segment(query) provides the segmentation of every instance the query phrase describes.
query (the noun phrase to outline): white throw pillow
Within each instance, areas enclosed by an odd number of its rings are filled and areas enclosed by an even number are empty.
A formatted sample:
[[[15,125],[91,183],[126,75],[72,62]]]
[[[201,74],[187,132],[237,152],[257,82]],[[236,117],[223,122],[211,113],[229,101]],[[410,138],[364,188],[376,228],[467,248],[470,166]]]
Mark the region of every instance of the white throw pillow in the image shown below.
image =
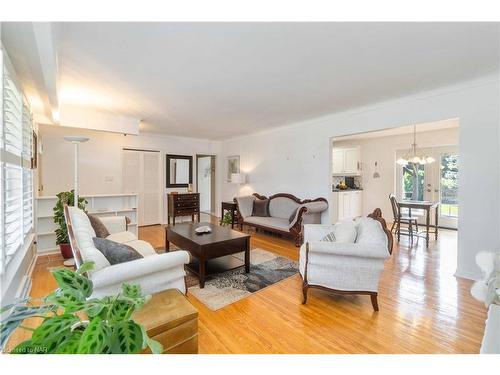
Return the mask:
[[[338,223],[333,226],[333,231],[335,238],[335,242],[340,243],[355,243],[357,234],[356,225],[353,221],[344,221],[339,223]]]

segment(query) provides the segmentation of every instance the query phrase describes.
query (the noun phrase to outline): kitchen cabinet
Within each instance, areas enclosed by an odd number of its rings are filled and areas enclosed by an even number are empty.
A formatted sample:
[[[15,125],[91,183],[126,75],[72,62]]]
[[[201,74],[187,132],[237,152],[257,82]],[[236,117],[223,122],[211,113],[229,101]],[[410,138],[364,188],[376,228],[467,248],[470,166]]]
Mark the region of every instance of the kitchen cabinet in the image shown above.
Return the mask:
[[[332,148],[332,175],[339,175],[343,176],[348,175],[361,175],[361,151],[360,147],[352,147],[348,148]]]
[[[332,192],[332,199],[331,220],[332,224],[348,219],[351,219],[362,215],[362,190],[349,190],[347,191],[338,191]]]

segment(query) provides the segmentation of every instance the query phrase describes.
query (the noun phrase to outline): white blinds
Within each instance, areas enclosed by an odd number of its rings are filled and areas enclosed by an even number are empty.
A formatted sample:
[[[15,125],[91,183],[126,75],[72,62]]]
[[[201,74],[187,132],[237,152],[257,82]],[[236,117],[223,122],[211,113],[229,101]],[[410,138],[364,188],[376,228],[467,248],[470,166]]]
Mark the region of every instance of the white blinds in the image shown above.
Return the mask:
[[[32,171],[29,166],[32,154],[32,134],[33,130],[31,113],[27,101],[23,99],[23,94],[16,84],[14,76],[5,63],[5,57],[0,51],[1,71],[1,97],[2,105],[0,139],[0,182],[1,186],[0,203],[0,273],[4,271],[10,260],[16,253],[30,245],[33,231],[33,190]]]

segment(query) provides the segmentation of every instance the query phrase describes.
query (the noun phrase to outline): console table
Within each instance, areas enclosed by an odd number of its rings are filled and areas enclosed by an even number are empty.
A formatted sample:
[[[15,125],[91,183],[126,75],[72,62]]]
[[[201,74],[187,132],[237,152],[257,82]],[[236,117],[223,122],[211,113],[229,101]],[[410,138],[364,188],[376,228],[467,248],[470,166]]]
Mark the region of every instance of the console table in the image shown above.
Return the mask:
[[[200,194],[198,193],[170,193],[167,194],[168,208],[168,225],[170,225],[170,220],[172,217],[172,223],[175,227],[175,218],[181,216],[191,216],[193,223],[194,221],[194,216],[197,215],[197,221],[200,222],[200,204],[199,200]]]

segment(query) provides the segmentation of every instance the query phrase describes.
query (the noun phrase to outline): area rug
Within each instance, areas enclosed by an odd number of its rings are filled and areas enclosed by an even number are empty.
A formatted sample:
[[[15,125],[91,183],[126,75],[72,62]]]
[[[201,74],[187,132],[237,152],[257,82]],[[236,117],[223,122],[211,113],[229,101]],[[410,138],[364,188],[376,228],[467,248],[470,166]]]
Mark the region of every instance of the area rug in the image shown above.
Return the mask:
[[[298,273],[298,263],[287,258],[281,257],[262,249],[252,249],[250,255],[250,273],[246,274],[243,267],[217,274],[211,275],[206,278],[204,289],[199,289],[198,280],[192,275],[188,275],[187,282],[189,293],[212,310],[217,310],[244,298],[260,290],[292,276]],[[244,252],[232,255],[233,256],[244,262]]]

